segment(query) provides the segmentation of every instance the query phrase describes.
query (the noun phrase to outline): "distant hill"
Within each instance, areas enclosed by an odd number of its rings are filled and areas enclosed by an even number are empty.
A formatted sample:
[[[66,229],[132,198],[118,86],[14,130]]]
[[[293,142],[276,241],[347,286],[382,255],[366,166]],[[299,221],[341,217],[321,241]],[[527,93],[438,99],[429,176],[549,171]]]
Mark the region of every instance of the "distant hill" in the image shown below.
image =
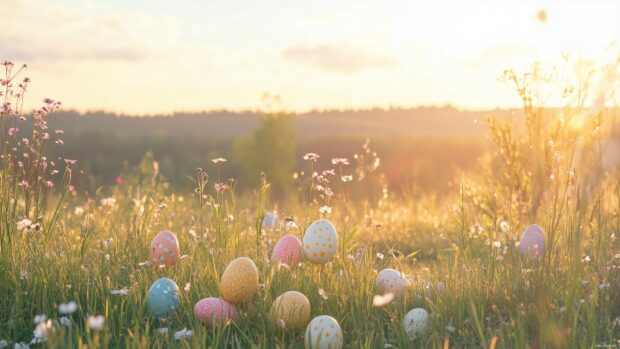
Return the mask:
[[[348,135],[353,136],[370,137],[400,135],[415,135],[468,136],[481,135],[484,129],[484,119],[490,115],[507,115],[513,111],[504,110],[484,111],[466,111],[448,107],[422,107],[413,109],[384,109],[315,111],[293,115],[299,139]],[[258,125],[257,112],[248,112],[213,111],[196,113],[179,113],[172,115],[133,117],[101,112],[90,112],[82,114],[72,111],[55,114],[55,126],[69,132],[84,133],[95,131],[103,133],[110,132],[120,135],[132,135],[147,134],[151,136],[161,135],[172,136],[188,136],[193,135],[210,137],[220,140],[248,134]]]

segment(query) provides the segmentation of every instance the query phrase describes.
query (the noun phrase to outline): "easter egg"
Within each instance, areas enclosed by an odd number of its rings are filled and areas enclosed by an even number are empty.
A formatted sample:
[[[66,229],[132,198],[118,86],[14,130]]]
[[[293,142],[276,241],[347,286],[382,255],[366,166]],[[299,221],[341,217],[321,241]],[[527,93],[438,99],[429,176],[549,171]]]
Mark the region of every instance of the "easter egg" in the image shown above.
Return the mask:
[[[406,333],[409,339],[413,340],[417,337],[425,334],[427,330],[428,326],[428,318],[429,314],[425,309],[419,308],[415,308],[407,313],[404,318],[403,322],[403,326]]]
[[[150,288],[147,295],[147,309],[150,315],[157,317],[164,317],[170,315],[175,312],[179,305],[179,288],[173,280],[166,278],[161,278],[154,282]]]
[[[153,265],[158,266],[162,265],[169,266],[174,266],[176,263],[180,255],[180,247],[176,235],[170,231],[166,230],[157,234],[153,239],[151,243],[151,248],[150,255]]]
[[[238,319],[238,313],[235,306],[223,299],[219,298],[209,297],[201,300],[196,303],[194,309],[194,314],[197,319],[208,325],[225,324],[231,321],[236,322]]]
[[[283,237],[279,240],[275,246],[273,251],[271,260],[276,263],[278,262],[290,265],[291,266],[297,266],[301,261],[303,250],[302,243],[296,236],[288,235]]]
[[[336,229],[330,221],[323,219],[319,219],[311,224],[306,230],[303,239],[303,246],[306,257],[313,263],[323,264],[332,260],[336,253],[338,244]]]
[[[227,301],[233,304],[237,304],[251,299],[258,292],[259,280],[258,269],[251,259],[245,257],[241,257],[232,261],[226,268],[221,278],[221,290],[223,298]]]
[[[376,293],[380,295],[384,295],[390,293],[396,298],[401,296],[404,294],[406,286],[400,272],[396,270],[388,268],[383,270],[377,275],[376,282]]]
[[[343,336],[342,331],[337,320],[330,316],[324,315],[314,318],[308,325],[306,330],[304,339],[305,345],[305,349],[340,349],[343,345]]]
[[[533,260],[538,260],[544,256],[545,250],[544,232],[542,228],[535,224],[533,224],[526,228],[520,240],[519,245],[519,250],[521,254],[530,258]]]
[[[272,229],[276,227],[278,219],[278,216],[276,211],[270,211],[265,214],[265,215],[263,219],[262,226],[267,229]]]
[[[270,313],[271,318],[276,322],[277,326],[283,329],[291,329],[302,328],[307,325],[310,318],[310,311],[311,307],[309,301],[305,295],[296,291],[288,291],[276,298],[272,305]]]

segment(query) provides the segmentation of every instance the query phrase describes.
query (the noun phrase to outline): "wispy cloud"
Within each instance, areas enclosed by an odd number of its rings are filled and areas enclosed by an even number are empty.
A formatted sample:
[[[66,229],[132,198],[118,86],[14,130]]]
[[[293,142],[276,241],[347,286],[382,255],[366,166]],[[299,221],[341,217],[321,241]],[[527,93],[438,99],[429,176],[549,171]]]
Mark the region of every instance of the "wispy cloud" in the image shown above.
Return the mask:
[[[8,0],[8,4],[4,4],[5,11],[0,12],[0,23],[3,23],[3,28],[0,32],[0,57],[11,60],[31,62],[41,60],[48,61],[93,60],[115,60],[134,61],[144,59],[153,53],[158,44],[152,39],[165,30],[148,18],[136,16],[114,17],[94,16],[90,13],[58,4],[49,9],[49,4],[36,0],[25,2]],[[144,37],[144,33],[152,33],[151,37]]]
[[[342,73],[347,74],[357,73],[365,70],[390,66],[395,65],[396,61],[392,58],[375,51],[370,48],[360,48],[346,44],[342,45],[332,44],[322,44],[314,46],[299,45],[288,48],[283,51],[282,55],[285,59],[296,62],[303,63],[328,72]]]

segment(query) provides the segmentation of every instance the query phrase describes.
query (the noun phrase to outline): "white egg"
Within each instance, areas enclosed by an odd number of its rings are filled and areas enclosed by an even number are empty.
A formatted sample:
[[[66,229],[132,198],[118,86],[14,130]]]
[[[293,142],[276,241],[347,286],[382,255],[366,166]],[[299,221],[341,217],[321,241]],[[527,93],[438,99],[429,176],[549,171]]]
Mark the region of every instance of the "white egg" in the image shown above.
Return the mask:
[[[324,315],[314,318],[308,325],[306,330],[304,339],[305,345],[305,349],[340,349],[343,345],[343,336],[342,331],[337,320],[330,316]]]
[[[425,309],[419,308],[415,308],[406,314],[403,321],[403,326],[406,333],[409,339],[413,340],[417,337],[425,334],[428,328],[428,318],[429,314]]]
[[[336,230],[333,224],[329,220],[319,219],[311,224],[307,229],[303,238],[304,252],[307,258],[313,263],[324,264],[332,260],[336,253],[338,244]]]
[[[384,295],[390,293],[396,298],[400,297],[404,294],[406,285],[402,277],[401,273],[396,270],[388,268],[383,270],[377,275],[376,282],[376,293],[379,295]]]

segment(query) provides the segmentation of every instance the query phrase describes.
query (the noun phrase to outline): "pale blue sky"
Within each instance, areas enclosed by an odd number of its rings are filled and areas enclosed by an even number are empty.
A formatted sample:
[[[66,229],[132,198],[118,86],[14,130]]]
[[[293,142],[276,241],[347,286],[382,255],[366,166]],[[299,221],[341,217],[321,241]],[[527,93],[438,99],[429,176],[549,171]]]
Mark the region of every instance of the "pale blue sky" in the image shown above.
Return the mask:
[[[523,69],[536,60],[550,65],[560,59],[562,52],[590,59],[600,58],[612,42],[620,43],[620,1],[415,1],[393,0],[290,1],[278,0],[250,1],[205,1],[121,0],[94,1],[0,0],[0,58],[29,63],[29,74],[33,80],[30,100],[37,102],[44,96],[58,97],[69,107],[81,110],[102,109],[132,113],[149,113],[220,108],[240,109],[260,107],[262,92],[281,95],[285,108],[297,110],[398,105],[410,106],[448,103],[467,108],[489,108],[518,105],[518,100],[510,87],[497,81],[505,68]],[[541,9],[549,15],[542,23],[536,16]]]

